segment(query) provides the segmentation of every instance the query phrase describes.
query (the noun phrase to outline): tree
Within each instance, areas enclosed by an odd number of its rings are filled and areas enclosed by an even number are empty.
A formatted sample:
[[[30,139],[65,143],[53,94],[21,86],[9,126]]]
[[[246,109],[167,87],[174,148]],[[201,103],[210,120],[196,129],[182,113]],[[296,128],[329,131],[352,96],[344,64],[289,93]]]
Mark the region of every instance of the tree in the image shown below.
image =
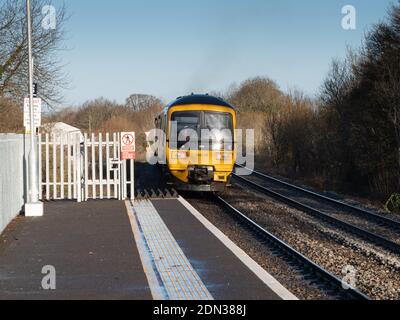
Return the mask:
[[[23,115],[21,110],[18,105],[9,99],[0,98],[0,133],[14,133],[19,132],[23,130]]]
[[[131,94],[126,100],[126,106],[130,108],[134,111],[140,111],[152,108],[153,107],[157,107],[162,105],[162,104],[161,100],[155,97],[150,95],[138,94]]]
[[[28,68],[25,0],[5,0],[0,6],[0,97],[6,97],[11,98],[20,102],[22,98],[26,96],[28,91]],[[32,46],[34,62],[34,81],[38,83],[40,92],[40,97],[50,104],[57,103],[62,100],[61,90],[67,86],[68,81],[65,75],[62,71],[62,65],[57,56],[58,51],[63,50],[62,43],[64,36],[64,25],[67,18],[65,6],[61,6],[56,12],[56,22],[55,29],[43,27],[42,23],[45,16],[42,11],[48,3],[46,0],[32,0],[31,3],[32,24],[33,28],[32,41]]]
[[[239,88],[233,89],[233,91],[227,99],[234,105],[237,106],[240,111],[254,111],[269,112],[281,105],[283,95],[276,83],[268,78],[257,77],[247,80],[240,85]]]
[[[325,108],[329,111],[331,120],[337,118],[336,123],[330,128],[332,133],[328,142],[334,146],[333,159],[341,158],[339,162],[345,172],[345,179],[354,186],[375,192],[382,196],[386,196],[400,187],[400,38],[400,6],[396,5],[391,8],[388,21],[375,25],[367,35],[363,46],[357,55],[352,55],[342,63],[334,62],[330,73],[322,89],[322,100]]]
[[[333,109],[341,115],[343,107],[349,95],[354,88],[355,84],[355,78],[352,69],[356,59],[356,56],[349,50],[347,58],[343,61],[337,60],[339,59],[334,59],[331,65],[331,69],[322,86],[321,93],[321,100],[325,107],[329,107]]]
[[[123,113],[120,106],[115,102],[108,100],[104,98],[100,98],[86,102],[81,106],[76,114],[75,119],[76,119],[74,124],[79,128],[84,130],[88,132],[98,132],[102,130],[102,126],[104,122],[112,118],[114,114]]]
[[[396,151],[394,152],[397,164],[397,169],[394,175],[397,177],[397,187],[400,187],[400,6],[396,5],[391,8],[388,22],[378,24],[367,37],[366,47],[363,53],[364,59],[366,63],[360,65],[359,70],[360,75],[366,83],[370,85],[371,93],[375,99],[373,100],[379,108],[379,112],[388,120],[385,131],[395,139],[385,139],[390,147],[395,146]],[[389,156],[388,163],[393,157]],[[388,132],[387,128],[390,128]]]

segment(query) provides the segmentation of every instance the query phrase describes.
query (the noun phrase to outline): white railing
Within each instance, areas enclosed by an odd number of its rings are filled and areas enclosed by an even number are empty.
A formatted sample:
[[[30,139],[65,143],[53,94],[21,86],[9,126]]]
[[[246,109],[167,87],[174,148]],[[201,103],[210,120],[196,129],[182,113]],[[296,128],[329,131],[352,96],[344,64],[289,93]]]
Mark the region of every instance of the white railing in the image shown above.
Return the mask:
[[[79,202],[91,199],[126,199],[129,195],[133,200],[134,192],[134,161],[120,161],[120,133],[91,135],[78,133],[74,133],[60,136],[47,134],[39,136],[39,162],[41,166],[39,173],[39,181],[41,181],[41,200],[52,200],[75,199]]]

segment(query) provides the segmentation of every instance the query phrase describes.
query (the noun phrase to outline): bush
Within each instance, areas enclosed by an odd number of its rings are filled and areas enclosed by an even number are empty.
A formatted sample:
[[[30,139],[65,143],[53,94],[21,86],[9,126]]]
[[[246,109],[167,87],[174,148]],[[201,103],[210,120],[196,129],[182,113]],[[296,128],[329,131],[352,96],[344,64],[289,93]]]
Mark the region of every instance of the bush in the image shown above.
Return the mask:
[[[386,204],[385,207],[386,211],[390,213],[396,213],[400,214],[400,194],[393,194],[389,199]]]

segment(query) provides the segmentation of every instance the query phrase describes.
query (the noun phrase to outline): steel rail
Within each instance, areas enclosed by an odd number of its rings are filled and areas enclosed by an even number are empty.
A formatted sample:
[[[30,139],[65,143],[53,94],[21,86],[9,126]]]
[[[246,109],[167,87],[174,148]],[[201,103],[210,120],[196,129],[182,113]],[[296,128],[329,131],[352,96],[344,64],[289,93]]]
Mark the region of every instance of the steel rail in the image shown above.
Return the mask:
[[[281,201],[292,207],[311,215],[315,217],[323,220],[333,225],[337,226],[362,238],[376,244],[397,254],[400,254],[400,244],[399,244],[388,239],[370,232],[359,227],[353,225],[342,220],[336,218],[326,213],[301,203],[288,197],[253,182],[240,176],[234,175],[234,177],[254,188],[260,190],[261,192]]]
[[[314,197],[325,201],[343,208],[353,212],[363,217],[371,220],[378,221],[383,224],[391,228],[395,229],[400,230],[400,222],[392,219],[352,205],[343,202],[320,194],[306,189],[286,182],[273,177],[263,173],[238,165],[238,166],[251,172],[257,176],[261,177],[284,186],[294,190],[300,191],[304,193],[308,194]]]
[[[307,275],[311,274],[316,278],[323,282],[323,284],[332,289],[334,289],[337,294],[354,300],[370,300],[370,298],[365,294],[350,286],[346,290],[344,287],[344,282],[340,279],[314,262],[268,231],[252,220],[247,216],[234,207],[221,197],[216,195],[216,199],[220,202],[250,228],[256,232],[258,236],[267,241],[274,249],[278,249],[288,258],[297,265],[300,265],[307,273]]]

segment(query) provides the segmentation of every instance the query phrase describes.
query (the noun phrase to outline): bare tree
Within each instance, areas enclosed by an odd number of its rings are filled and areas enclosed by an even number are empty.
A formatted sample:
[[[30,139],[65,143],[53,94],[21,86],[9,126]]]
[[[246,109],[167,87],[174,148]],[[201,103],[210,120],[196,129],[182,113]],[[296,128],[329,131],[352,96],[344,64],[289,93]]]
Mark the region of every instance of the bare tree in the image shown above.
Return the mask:
[[[28,82],[27,78],[28,72],[27,42],[26,29],[26,15],[25,0],[5,0],[0,6],[0,97],[7,97],[15,100],[23,98],[27,94],[28,88]],[[60,102],[62,100],[61,89],[66,88],[68,81],[66,76],[62,71],[63,66],[57,54],[60,50],[65,49],[62,45],[64,34],[64,25],[67,18],[66,14],[66,10],[64,5],[58,8],[55,13],[55,29],[43,27],[42,23],[44,18],[43,9],[50,2],[43,0],[31,0],[33,33],[32,36],[33,43],[34,73],[34,81],[39,84],[40,96],[49,104]]]
[[[276,83],[270,79],[266,78],[256,77],[245,81],[237,88],[232,88],[231,93],[228,99],[232,104],[238,107],[240,111],[253,111],[270,112],[281,106],[283,95]]]
[[[399,172],[400,172],[400,70],[398,66],[400,65],[400,57],[398,52],[390,57],[390,61],[383,60],[381,64],[381,73],[385,81],[381,81],[376,84],[377,99],[377,101],[383,113],[387,115],[389,122],[393,128],[397,149],[397,164]],[[398,184],[400,187],[400,174],[398,176]]]
[[[356,62],[357,58],[355,54],[349,49],[346,59],[342,61],[334,59],[331,65],[330,71],[322,86],[321,91],[321,100],[324,105],[328,107],[332,108],[340,114],[338,115],[342,115],[342,108],[347,98],[354,88],[356,80],[353,71],[353,66]]]
[[[138,94],[131,94],[126,100],[126,106],[134,110],[135,111],[140,111],[144,110],[149,109],[155,106],[161,106],[162,104],[161,100],[155,97],[150,95]]]
[[[23,130],[23,117],[22,112],[19,105],[9,99],[0,98],[0,133],[12,133],[19,132]]]

